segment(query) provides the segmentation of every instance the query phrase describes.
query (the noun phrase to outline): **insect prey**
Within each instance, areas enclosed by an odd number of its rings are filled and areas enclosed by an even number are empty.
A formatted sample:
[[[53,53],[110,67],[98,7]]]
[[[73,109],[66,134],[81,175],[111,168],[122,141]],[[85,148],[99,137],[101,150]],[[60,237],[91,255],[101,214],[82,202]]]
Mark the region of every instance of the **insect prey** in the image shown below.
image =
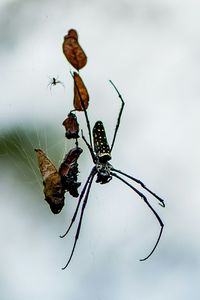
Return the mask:
[[[79,125],[77,121],[76,115],[74,113],[70,112],[68,115],[68,117],[64,120],[62,124],[65,128],[66,132],[65,133],[66,138],[69,139],[75,139],[79,138]]]
[[[61,177],[53,163],[51,162],[44,152],[40,149],[35,149],[36,154],[37,156],[39,168],[43,178],[44,191],[45,199],[48,203],[52,212],[56,214],[60,213],[64,205],[64,194],[65,192],[62,184]]]
[[[76,148],[71,149],[66,155],[59,169],[59,173],[61,177],[62,184],[64,189],[68,191],[73,197],[77,197],[79,196],[77,188],[82,184],[79,182],[77,182],[78,178],[77,176],[79,172],[78,169],[78,165],[77,161],[79,157],[83,150],[79,147],[74,147]]]

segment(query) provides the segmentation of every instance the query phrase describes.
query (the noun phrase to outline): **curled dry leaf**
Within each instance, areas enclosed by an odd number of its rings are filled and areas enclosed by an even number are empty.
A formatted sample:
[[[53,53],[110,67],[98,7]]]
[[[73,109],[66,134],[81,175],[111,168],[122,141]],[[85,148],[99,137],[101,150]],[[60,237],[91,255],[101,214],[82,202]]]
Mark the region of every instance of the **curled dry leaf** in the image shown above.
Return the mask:
[[[77,176],[79,172],[78,169],[78,165],[77,161],[79,157],[83,150],[81,148],[77,147],[71,149],[66,155],[61,165],[60,164],[59,172],[60,176],[61,176],[63,188],[69,192],[73,197],[78,197],[78,187],[82,184],[79,182],[77,182],[78,178]]]
[[[87,109],[89,104],[89,95],[86,87],[83,81],[78,73],[74,72],[73,74],[74,82],[74,106],[75,110],[79,111],[83,111]]]
[[[65,36],[64,37],[63,48],[63,52],[65,56],[69,62],[75,69],[79,70],[85,66],[87,62],[87,57],[80,45],[78,41],[78,35],[76,31],[77,30],[72,29],[70,30],[69,30],[67,35]]]
[[[61,177],[53,163],[51,162],[44,152],[40,149],[35,149],[38,161],[39,168],[43,178],[44,191],[45,199],[48,203],[52,212],[57,215],[62,209],[64,205],[64,194],[65,192],[62,185]]]
[[[65,134],[66,138],[70,139],[72,138],[77,139],[79,136],[79,125],[77,121],[76,115],[71,112],[67,115],[69,116],[64,120],[62,124],[65,128],[66,129],[66,133]]]

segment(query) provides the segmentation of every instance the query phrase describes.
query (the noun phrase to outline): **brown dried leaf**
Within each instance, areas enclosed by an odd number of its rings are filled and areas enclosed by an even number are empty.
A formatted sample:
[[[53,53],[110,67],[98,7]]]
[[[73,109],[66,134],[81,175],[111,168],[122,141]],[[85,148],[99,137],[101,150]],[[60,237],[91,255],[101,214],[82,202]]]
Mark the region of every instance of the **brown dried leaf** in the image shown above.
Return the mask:
[[[78,36],[77,32],[73,29],[72,29],[70,30],[69,30],[67,35],[65,36],[64,37],[63,48],[63,52],[65,56],[70,63],[75,69],[79,70],[85,66],[87,62],[87,57],[80,45],[78,41]]]
[[[53,213],[55,214],[59,213],[62,209],[64,205],[64,191],[61,180],[61,177],[53,163],[49,160],[45,153],[40,149],[35,149],[38,161],[39,168],[43,178],[44,191],[45,199],[48,203]]]
[[[74,106],[75,110],[79,111],[83,111],[87,109],[89,104],[89,95],[85,85],[83,81],[78,73],[74,72],[73,76],[74,78]]]
[[[67,115],[69,116],[64,120],[62,124],[65,128],[66,129],[66,133],[65,134],[66,138],[70,139],[72,138],[76,139],[80,136],[78,135],[79,131],[79,125],[77,121],[76,115],[71,112]]]

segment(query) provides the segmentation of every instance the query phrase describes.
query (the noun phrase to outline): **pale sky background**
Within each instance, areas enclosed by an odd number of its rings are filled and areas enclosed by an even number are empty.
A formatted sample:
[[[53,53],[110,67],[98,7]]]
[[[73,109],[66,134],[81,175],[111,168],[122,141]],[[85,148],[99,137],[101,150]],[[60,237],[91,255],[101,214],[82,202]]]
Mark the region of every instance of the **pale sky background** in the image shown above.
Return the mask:
[[[153,300],[198,300],[200,293],[200,241],[199,237],[200,219],[199,174],[200,170],[200,144],[199,140],[200,118],[200,2],[192,0],[116,0],[86,1],[66,0],[56,1],[0,0],[0,80],[1,84],[0,137],[0,191],[0,235],[1,239],[0,262],[0,300],[7,300],[67,300],[125,300],[130,299]],[[161,208],[154,198],[145,193],[165,224],[163,235],[155,253],[145,262],[138,261],[147,255],[152,248],[159,232],[159,226],[155,218],[141,199],[132,190],[116,179],[105,185],[93,184],[85,213],[80,236],[74,256],[68,269],[62,271],[72,247],[76,226],[64,240],[58,238],[65,231],[75,208],[77,200],[67,195],[66,205],[61,214],[54,216],[43,198],[41,178],[37,168],[33,147],[42,147],[58,167],[65,152],[73,145],[64,139],[64,130],[61,124],[72,106],[73,91],[69,65],[62,52],[63,37],[72,27],[78,31],[80,43],[88,56],[88,65],[81,71],[90,95],[89,116],[92,127],[97,119],[103,120],[109,141],[111,141],[121,102],[107,80],[112,79],[120,91],[126,103],[111,162],[116,167],[142,180],[150,188],[166,200],[166,209]],[[80,159],[80,179],[83,185],[92,167],[92,162],[86,147],[81,141],[84,153]],[[52,87],[52,94],[48,87],[49,77],[57,77],[65,84],[65,89],[61,86]],[[81,127],[87,132],[83,115],[79,112],[78,116]]]

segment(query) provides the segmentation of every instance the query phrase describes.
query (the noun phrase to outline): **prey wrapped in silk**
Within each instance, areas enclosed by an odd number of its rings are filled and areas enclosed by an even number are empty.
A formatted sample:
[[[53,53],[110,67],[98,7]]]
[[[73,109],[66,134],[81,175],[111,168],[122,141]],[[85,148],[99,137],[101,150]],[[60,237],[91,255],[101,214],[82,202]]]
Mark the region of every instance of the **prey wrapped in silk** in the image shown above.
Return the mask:
[[[79,138],[79,125],[77,121],[76,115],[74,113],[70,112],[68,115],[68,117],[64,120],[62,124],[65,128],[66,132],[65,133],[66,138],[69,139],[75,139]]]
[[[62,209],[64,205],[64,195],[65,191],[63,187],[61,177],[59,173],[54,165],[44,152],[43,150],[39,149],[35,149],[36,154],[37,156],[39,168],[42,175],[43,181],[44,190],[43,190],[45,197],[45,199],[49,205],[51,210],[54,214],[59,214]]]
[[[71,149],[66,155],[63,161],[60,166],[59,171],[59,175],[60,173],[63,188],[67,191],[74,197],[78,197],[78,187],[82,184],[76,180],[78,180],[78,173],[79,173],[78,169],[78,165],[77,161],[79,157],[83,150],[79,147],[74,147],[76,148]]]

